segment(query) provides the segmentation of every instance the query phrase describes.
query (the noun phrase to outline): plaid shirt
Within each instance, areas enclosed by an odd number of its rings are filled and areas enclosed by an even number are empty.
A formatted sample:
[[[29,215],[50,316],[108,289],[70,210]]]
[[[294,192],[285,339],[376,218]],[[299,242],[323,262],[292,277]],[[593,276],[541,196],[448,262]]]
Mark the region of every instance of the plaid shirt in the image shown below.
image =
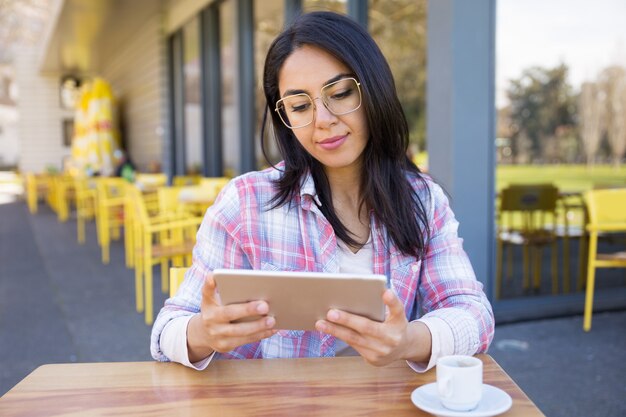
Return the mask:
[[[193,264],[175,296],[167,300],[156,319],[152,330],[151,351],[154,358],[161,361],[169,360],[161,351],[159,343],[162,330],[171,319],[199,312],[204,278],[208,272],[218,268],[299,271],[338,272],[340,255],[334,230],[318,208],[319,202],[311,175],[303,178],[300,194],[290,204],[270,210],[266,206],[276,191],[272,182],[280,176],[279,170],[271,169],[245,174],[231,181],[223,190],[214,205],[208,209],[198,233],[193,255]],[[426,207],[432,234],[424,261],[403,254],[393,245],[382,225],[372,216],[373,272],[387,276],[389,284],[403,303],[408,320],[436,318],[444,321],[454,335],[454,354],[472,354],[486,351],[493,337],[494,323],[491,307],[474,273],[457,232],[458,224],[440,187],[427,178],[430,194],[422,181],[410,179]],[[335,337],[316,331],[281,331],[271,337],[215,356],[229,359],[319,357],[335,355]]]

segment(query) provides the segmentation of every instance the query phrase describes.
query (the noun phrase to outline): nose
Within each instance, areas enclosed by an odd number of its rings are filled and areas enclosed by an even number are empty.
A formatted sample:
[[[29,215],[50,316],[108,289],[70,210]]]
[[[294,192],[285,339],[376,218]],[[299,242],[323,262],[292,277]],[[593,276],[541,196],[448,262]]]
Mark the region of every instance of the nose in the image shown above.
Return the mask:
[[[318,98],[314,99],[315,118],[314,122],[316,127],[324,128],[333,125],[337,120],[337,116],[330,112],[323,101],[319,96]]]

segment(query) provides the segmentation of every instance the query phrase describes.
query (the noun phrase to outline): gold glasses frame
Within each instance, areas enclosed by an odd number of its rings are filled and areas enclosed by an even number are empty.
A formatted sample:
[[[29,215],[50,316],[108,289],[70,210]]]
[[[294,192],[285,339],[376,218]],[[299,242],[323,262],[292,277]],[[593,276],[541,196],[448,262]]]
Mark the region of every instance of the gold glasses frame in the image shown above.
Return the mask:
[[[325,85],[320,90],[320,95],[313,99],[308,93],[300,93],[291,95],[284,97],[277,101],[275,109],[284,125],[290,129],[299,129],[310,125],[315,119],[315,110],[313,113],[310,121],[305,124],[294,126],[290,126],[287,116],[284,114],[284,101],[300,96],[308,98],[313,106],[313,109],[316,110],[315,100],[320,99],[326,109],[335,116],[342,116],[353,112],[359,109],[362,104],[362,95],[360,87],[361,84],[353,77],[346,77]],[[356,85],[359,98],[358,106],[346,112],[336,112],[331,109],[329,103],[325,102],[326,97],[324,93],[325,90],[337,84],[351,79]]]

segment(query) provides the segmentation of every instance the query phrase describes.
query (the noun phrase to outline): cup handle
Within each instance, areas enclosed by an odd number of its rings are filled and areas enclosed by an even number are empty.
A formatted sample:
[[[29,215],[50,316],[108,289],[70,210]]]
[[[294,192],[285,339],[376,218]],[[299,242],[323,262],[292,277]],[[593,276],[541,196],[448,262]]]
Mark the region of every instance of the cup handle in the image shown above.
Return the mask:
[[[446,377],[444,377],[439,380],[438,386],[439,396],[446,398],[451,397],[452,395],[452,388],[451,379]]]

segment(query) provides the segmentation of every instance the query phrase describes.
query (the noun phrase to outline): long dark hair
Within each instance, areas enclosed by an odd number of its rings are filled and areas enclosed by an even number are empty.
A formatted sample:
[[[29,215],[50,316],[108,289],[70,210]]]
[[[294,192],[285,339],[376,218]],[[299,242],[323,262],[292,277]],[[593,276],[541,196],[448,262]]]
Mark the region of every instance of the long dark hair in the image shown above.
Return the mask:
[[[350,232],[340,221],[333,208],[330,186],[322,165],[302,147],[291,130],[282,123],[277,112],[273,111],[275,104],[280,98],[278,76],[284,62],[295,50],[304,45],[311,45],[325,50],[349,68],[362,86],[362,101],[369,129],[369,138],[363,153],[363,172],[368,174],[361,176],[362,204],[371,209],[378,222],[383,224],[396,247],[405,254],[422,259],[430,232],[424,205],[408,180],[407,175],[424,181],[419,170],[406,155],[409,135],[407,122],[396,92],[393,77],[387,61],[371,36],[358,24],[346,16],[330,12],[312,12],[300,16],[274,40],[268,52],[264,67],[263,86],[267,104],[263,122],[262,136],[263,152],[267,159],[264,136],[267,119],[270,114],[279,150],[284,160],[284,171],[276,182],[277,192],[270,203],[272,208],[282,206],[293,201],[298,196],[302,177],[310,170],[321,204],[320,209],[332,226],[338,238],[351,245],[359,246]]]

